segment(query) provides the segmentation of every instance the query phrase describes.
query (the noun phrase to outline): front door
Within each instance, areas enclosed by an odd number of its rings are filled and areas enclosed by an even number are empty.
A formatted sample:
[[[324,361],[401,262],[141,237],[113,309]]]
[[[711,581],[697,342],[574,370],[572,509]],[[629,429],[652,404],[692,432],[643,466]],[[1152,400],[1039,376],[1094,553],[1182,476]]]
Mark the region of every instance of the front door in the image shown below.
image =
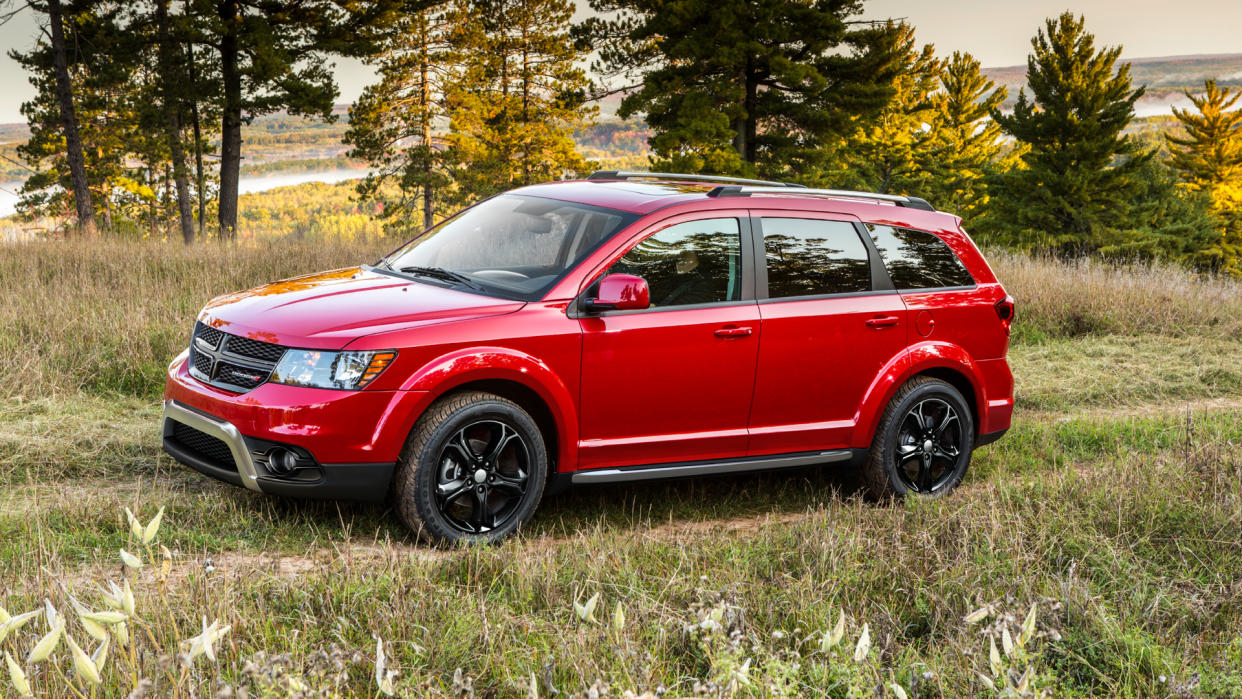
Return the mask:
[[[752,455],[801,452],[857,446],[868,439],[854,433],[864,396],[888,366],[897,371],[905,371],[907,312],[901,297],[893,290],[876,287],[891,286],[879,258],[868,246],[854,222],[792,212],[763,214],[754,219],[762,232],[766,281],[759,280],[760,310],[762,325],[754,400],[750,422]]]
[[[580,415],[580,468],[594,468],[739,457],[747,451],[747,426],[760,333],[759,315],[743,244],[746,219],[742,216],[688,220],[684,217],[656,225],[605,272],[641,275],[649,284],[651,305],[647,310],[606,312],[582,316],[583,346]]]

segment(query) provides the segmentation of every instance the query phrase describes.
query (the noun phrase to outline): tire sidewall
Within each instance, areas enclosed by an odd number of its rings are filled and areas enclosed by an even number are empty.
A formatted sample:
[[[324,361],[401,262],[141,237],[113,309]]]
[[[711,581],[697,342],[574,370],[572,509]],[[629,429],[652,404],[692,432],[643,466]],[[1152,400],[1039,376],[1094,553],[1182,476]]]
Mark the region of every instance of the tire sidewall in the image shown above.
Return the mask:
[[[893,494],[900,497],[938,498],[953,490],[962,480],[970,463],[974,442],[974,428],[972,411],[958,390],[948,383],[938,380],[931,380],[915,386],[895,403],[887,413],[885,422],[877,436],[878,457]],[[897,437],[904,419],[914,404],[930,398],[945,400],[958,414],[963,426],[961,454],[952,479],[933,493],[922,493],[909,489],[898,474],[895,459]]]
[[[538,505],[546,482],[548,458],[542,436],[534,420],[518,406],[502,399],[484,399],[464,406],[454,411],[433,428],[418,453],[411,453],[413,489],[405,489],[404,498],[412,497],[419,518],[433,539],[443,543],[492,542],[503,538],[516,531],[529,521]],[[435,501],[439,460],[446,441],[467,425],[484,420],[495,420],[503,422],[519,432],[529,451],[530,460],[527,487],[517,511],[506,523],[482,535],[473,535],[461,531],[448,521]]]

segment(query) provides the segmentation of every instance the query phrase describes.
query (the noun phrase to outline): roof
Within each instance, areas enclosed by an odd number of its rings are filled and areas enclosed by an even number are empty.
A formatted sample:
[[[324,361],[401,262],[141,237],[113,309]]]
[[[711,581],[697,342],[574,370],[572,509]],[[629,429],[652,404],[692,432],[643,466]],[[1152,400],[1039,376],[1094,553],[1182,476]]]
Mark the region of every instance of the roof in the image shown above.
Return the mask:
[[[869,198],[869,194],[806,189],[797,187],[745,187],[708,181],[678,181],[671,179],[596,179],[552,182],[519,188],[516,193],[596,206],[643,215],[675,205],[712,202],[710,208],[776,208],[839,213],[855,216],[864,221],[909,226],[957,228],[957,216],[938,211],[897,205],[892,201]]]

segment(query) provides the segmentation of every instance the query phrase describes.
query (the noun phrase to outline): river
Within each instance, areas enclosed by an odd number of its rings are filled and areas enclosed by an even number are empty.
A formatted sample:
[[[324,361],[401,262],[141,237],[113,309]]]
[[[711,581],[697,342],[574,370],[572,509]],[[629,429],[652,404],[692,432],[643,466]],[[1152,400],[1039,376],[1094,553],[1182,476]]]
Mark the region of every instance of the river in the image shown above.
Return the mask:
[[[278,173],[268,176],[244,177],[239,181],[239,192],[243,194],[264,191],[280,187],[300,184],[308,182],[322,182],[331,183],[360,178],[365,175],[365,171],[356,169],[338,169],[326,171],[285,174]],[[14,214],[19,197],[17,193],[23,183],[19,182],[0,182],[0,218]]]

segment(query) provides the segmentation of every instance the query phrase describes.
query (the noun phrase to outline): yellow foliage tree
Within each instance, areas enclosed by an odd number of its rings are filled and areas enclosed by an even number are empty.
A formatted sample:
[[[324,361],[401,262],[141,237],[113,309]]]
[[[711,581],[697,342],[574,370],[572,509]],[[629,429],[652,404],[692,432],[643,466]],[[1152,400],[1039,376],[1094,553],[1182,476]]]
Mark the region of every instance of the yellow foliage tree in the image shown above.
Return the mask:
[[[1211,258],[1211,266],[1220,271],[1235,276],[1242,276],[1242,109],[1234,109],[1242,94],[1219,87],[1215,80],[1206,80],[1202,96],[1186,92],[1195,110],[1174,108],[1173,112],[1185,131],[1185,135],[1166,134],[1171,151],[1170,163],[1180,174],[1187,187],[1210,195],[1213,210],[1222,221],[1223,227],[1219,241],[1203,254]]]

